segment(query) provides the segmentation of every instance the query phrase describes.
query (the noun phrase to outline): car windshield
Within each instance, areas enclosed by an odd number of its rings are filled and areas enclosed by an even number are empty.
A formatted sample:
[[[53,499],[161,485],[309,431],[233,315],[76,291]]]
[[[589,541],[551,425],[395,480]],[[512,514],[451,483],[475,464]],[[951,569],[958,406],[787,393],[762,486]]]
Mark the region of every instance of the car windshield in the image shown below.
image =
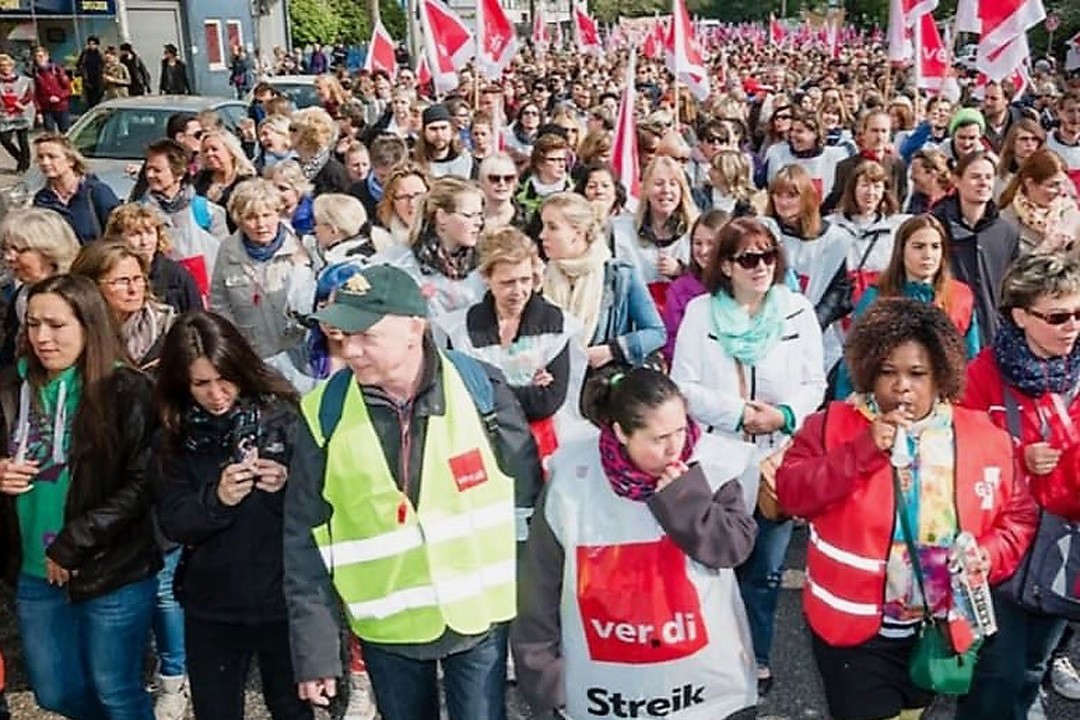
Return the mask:
[[[70,138],[75,148],[87,158],[118,159],[134,159],[142,157],[147,145],[166,136],[166,122],[175,111],[166,109],[120,108],[100,109],[71,132]]]
[[[313,83],[299,83],[293,84],[275,83],[274,88],[291,102],[295,108],[300,109],[320,105],[320,101]]]

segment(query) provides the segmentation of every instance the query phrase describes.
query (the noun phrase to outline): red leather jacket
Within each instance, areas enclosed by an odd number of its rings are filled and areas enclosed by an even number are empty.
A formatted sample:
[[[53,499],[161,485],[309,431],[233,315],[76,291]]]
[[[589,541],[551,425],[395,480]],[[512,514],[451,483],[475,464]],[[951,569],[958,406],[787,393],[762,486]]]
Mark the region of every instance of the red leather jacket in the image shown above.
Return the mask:
[[[1051,393],[1045,393],[1038,397],[1028,396],[1015,388],[1009,387],[1019,407],[1020,425],[1020,438],[1013,438],[1018,470],[1026,480],[1031,493],[1038,505],[1053,513],[1074,521],[1080,520],[1080,398],[1074,398],[1068,406],[1065,419],[1059,413]],[[993,422],[1011,434],[1005,409],[1004,390],[1006,383],[994,358],[992,348],[986,348],[969,365],[965,392],[960,402],[964,406],[989,413]],[[1024,461],[1025,448],[1030,444],[1044,441],[1044,421],[1047,435],[1045,441],[1063,452],[1055,469],[1046,475],[1035,475],[1029,472]]]
[[[881,626],[887,563],[896,517],[892,470],[887,453],[878,449],[870,434],[870,421],[851,404],[833,402],[824,412],[810,416],[797,434],[776,477],[780,505],[788,512],[809,519],[810,527],[804,606],[810,626],[819,637],[834,646],[858,645],[874,636]],[[984,413],[954,407],[953,419],[956,466],[954,470],[954,500],[960,529],[971,532],[991,559],[990,581],[997,584],[1012,575],[1035,534],[1037,508],[1016,475],[1008,437],[991,423]]]

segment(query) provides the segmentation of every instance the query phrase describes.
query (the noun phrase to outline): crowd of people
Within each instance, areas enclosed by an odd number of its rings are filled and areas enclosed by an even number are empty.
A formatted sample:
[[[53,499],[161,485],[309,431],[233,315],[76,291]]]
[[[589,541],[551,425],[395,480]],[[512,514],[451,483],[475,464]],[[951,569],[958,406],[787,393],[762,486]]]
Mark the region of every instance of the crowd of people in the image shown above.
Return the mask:
[[[804,609],[830,716],[838,720],[910,719],[947,694],[963,720],[1026,720],[1043,716],[1045,687],[1080,701],[1080,678],[1069,659],[1077,563],[1061,561],[1062,580],[1032,589],[1057,526],[1080,520],[1080,208],[1080,72],[1067,77],[1041,62],[1026,88],[959,77],[960,97],[923,96],[868,37],[830,59],[819,49],[786,50],[739,40],[715,61],[712,95],[699,103],[654,60],[639,59],[634,80],[638,167],[616,171],[611,155],[628,54],[520,53],[498,83],[461,68],[458,90],[435,100],[411,70],[318,74],[319,106],[298,110],[241,61],[237,82],[252,83],[248,122],[234,128],[212,111],[171,116],[164,136],[147,146],[131,197],[118,198],[61,132],[0,131],[45,178],[30,207],[11,209],[0,224],[4,271],[0,404],[8,449],[0,464],[3,577],[13,586],[26,675],[40,707],[79,720],[243,717],[246,676],[257,657],[263,697],[274,720],[311,718],[320,706],[347,720],[431,720],[444,704],[451,720],[505,720],[508,680],[546,717],[749,718],[782,677],[771,670],[782,569],[794,528],[809,526]],[[966,539],[992,590],[997,632],[964,645],[955,631],[943,652],[964,675],[961,689],[921,681],[913,668],[943,625],[968,628],[952,575]],[[6,113],[29,115],[31,87],[2,79]],[[151,689],[143,676],[148,654],[155,660]]]

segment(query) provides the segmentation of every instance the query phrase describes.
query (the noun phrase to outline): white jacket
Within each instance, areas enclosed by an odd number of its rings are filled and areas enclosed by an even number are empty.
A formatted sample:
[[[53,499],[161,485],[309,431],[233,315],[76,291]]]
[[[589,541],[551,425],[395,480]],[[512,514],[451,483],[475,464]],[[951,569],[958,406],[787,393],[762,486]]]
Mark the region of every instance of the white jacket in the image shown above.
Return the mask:
[[[740,394],[736,363],[715,338],[710,295],[703,295],[689,302],[677,338],[670,375],[688,399],[690,415],[707,429],[737,437],[745,402]],[[755,366],[742,368],[749,397],[777,406],[786,405],[793,411],[797,428],[822,402],[826,387],[822,359],[823,355],[822,336],[813,308],[805,297],[777,285],[784,298],[784,326],[778,340]],[[753,438],[758,444],[770,447],[781,445],[786,439],[780,432]]]

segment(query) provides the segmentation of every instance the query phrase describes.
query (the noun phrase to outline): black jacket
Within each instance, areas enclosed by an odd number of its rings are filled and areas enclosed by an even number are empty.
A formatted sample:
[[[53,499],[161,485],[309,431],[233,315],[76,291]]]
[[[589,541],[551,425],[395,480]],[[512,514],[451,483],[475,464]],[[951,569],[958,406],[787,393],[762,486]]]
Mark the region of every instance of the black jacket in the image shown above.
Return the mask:
[[[256,489],[237,505],[229,507],[220,502],[216,491],[223,468],[232,462],[233,446],[230,427],[222,427],[222,445],[201,451],[174,447],[163,430],[154,441],[158,472],[154,490],[159,523],[165,536],[185,547],[175,581],[175,591],[186,613],[205,620],[249,625],[285,621],[286,615],[282,583],[282,514],[285,490],[272,493]],[[274,400],[262,409],[260,420],[259,455],[289,466],[299,414],[297,408],[286,401]]]
[[[327,193],[338,193],[347,194],[352,184],[345,167],[339,160],[331,156],[323,167],[312,179],[313,190],[312,197]]]
[[[305,423],[301,425],[290,469],[290,479],[285,488],[287,510],[284,521],[285,592],[288,606],[293,663],[297,680],[340,676],[342,669],[339,648],[339,600],[310,530],[325,523],[334,509],[322,498],[325,476],[326,452],[317,445]],[[391,475],[401,482],[400,469],[404,463],[409,467],[408,497],[415,504],[419,495],[428,416],[445,414],[445,399],[440,372],[442,360],[436,353],[434,343],[429,336],[424,343],[425,359],[420,389],[413,401],[402,407],[376,389],[364,388],[364,399]],[[515,481],[516,507],[526,511],[534,506],[542,481],[536,445],[522,411],[499,371],[485,364],[493,386],[497,429],[493,450],[500,468]],[[430,651],[430,658],[443,656],[447,647],[462,648],[462,637],[450,631],[429,645],[414,645],[401,652],[415,658]],[[466,648],[479,641],[474,635],[464,639]],[[407,439],[408,456],[403,458],[403,434]],[[387,646],[393,652],[401,646]]]
[[[159,89],[160,94],[172,94],[183,95],[192,93],[186,67],[183,61],[177,60],[175,65],[170,65],[164,58],[161,62]]]
[[[73,571],[66,589],[72,602],[90,599],[153,575],[162,567],[162,557],[153,535],[150,507],[152,465],[150,448],[157,423],[152,401],[152,386],[145,374],[120,366],[107,380],[106,396],[115,399],[109,409],[115,455],[110,463],[101,448],[90,446],[73,431],[70,455],[71,482],[64,509],[64,527],[45,553],[63,568]],[[13,584],[21,568],[22,549],[14,496],[0,496],[0,538],[4,580]],[[3,412],[3,437],[9,437],[17,412],[20,381],[12,370],[0,380],[0,406]]]
[[[1001,285],[1006,271],[1019,254],[1020,238],[1018,229],[999,215],[996,205],[991,201],[981,219],[972,227],[962,218],[958,196],[954,194],[943,199],[930,211],[944,226],[949,235],[952,271],[956,278],[970,286],[975,298],[975,310],[983,347],[990,345],[1000,323],[997,308]]]
[[[203,309],[203,303],[197,284],[189,272],[180,264],[157,252],[152,261],[150,267],[150,282],[154,294],[160,301],[172,306],[180,313]]]

